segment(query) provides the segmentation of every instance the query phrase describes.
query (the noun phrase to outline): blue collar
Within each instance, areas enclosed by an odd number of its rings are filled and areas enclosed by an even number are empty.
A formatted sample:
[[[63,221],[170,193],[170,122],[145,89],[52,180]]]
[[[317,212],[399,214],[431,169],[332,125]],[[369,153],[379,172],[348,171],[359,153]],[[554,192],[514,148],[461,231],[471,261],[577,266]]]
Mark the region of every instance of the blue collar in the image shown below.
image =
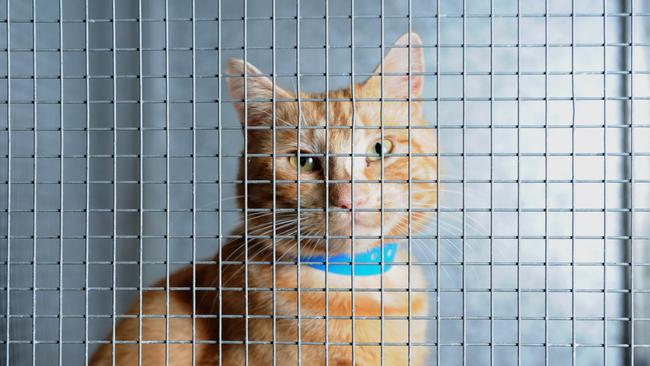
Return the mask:
[[[383,245],[383,268],[381,264],[382,256],[381,246],[374,247],[365,252],[354,254],[354,276],[369,276],[378,275],[390,271],[396,255],[398,245],[395,243],[388,243]],[[328,264],[327,273],[352,276],[352,259],[349,254],[345,253],[330,256],[327,260]],[[309,262],[304,264],[310,267],[318,270],[325,271],[325,267],[326,256],[304,256],[300,258],[300,263]]]

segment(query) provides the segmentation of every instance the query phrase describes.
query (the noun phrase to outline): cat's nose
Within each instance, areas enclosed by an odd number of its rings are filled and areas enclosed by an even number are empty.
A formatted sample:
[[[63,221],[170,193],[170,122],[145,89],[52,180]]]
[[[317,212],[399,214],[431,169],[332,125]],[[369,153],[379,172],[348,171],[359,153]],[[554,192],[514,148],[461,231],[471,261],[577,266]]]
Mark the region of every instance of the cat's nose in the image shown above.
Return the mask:
[[[352,193],[351,184],[337,184],[331,187],[330,194],[330,201],[332,205],[338,207],[346,209],[352,209]],[[360,196],[360,192],[355,191],[355,195],[354,200],[355,208],[360,206],[366,201]]]

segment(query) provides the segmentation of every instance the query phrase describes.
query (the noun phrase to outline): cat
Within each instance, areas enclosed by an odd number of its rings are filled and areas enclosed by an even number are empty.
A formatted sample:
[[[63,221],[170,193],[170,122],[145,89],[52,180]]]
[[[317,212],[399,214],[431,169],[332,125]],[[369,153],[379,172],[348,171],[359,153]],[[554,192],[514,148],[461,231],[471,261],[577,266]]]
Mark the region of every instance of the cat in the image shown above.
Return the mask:
[[[370,365],[385,365],[425,364],[426,347],[417,344],[425,341],[426,321],[418,321],[417,315],[427,315],[427,303],[426,282],[419,266],[406,264],[410,258],[405,239],[384,239],[382,248],[379,236],[405,236],[417,232],[430,222],[426,212],[413,210],[410,215],[404,209],[435,207],[437,167],[435,133],[424,120],[421,101],[407,99],[422,96],[424,59],[419,35],[409,32],[398,39],[372,77],[349,88],[323,93],[304,93],[299,96],[278,86],[253,65],[238,59],[229,60],[228,69],[228,86],[232,100],[248,102],[234,104],[246,131],[248,160],[240,159],[240,180],[247,183],[238,185],[240,209],[247,205],[247,240],[232,240],[224,245],[214,261],[221,260],[222,265],[195,265],[196,298],[191,291],[193,270],[191,266],[175,273],[158,287],[170,286],[168,335],[166,339],[166,291],[147,291],[143,297],[142,314],[149,317],[142,318],[142,341],[169,341],[167,353],[164,344],[141,344],[142,364],[159,365],[167,360],[172,365],[201,364],[243,365],[246,357],[250,365],[271,365],[274,355],[279,364],[297,364],[298,356],[305,365],[336,365]],[[125,318],[117,325],[116,341],[136,341],[139,337],[138,318]],[[117,364],[136,364],[139,354],[138,343],[114,344]],[[352,246],[356,262],[370,261],[364,265],[329,265],[326,288],[324,262],[326,219],[329,262],[349,262]],[[112,344],[103,344],[91,359],[94,366],[112,363]],[[129,314],[139,314],[140,304],[135,303]],[[251,209],[273,209],[275,200],[276,214]],[[331,155],[327,161],[321,156],[326,150]],[[373,264],[383,256],[383,266]],[[298,275],[296,261],[303,262]],[[193,356],[191,340],[197,340]],[[295,211],[299,203],[301,210],[300,218]],[[408,339],[415,344],[408,351]],[[354,350],[352,318],[354,309]],[[243,224],[237,232],[244,235]],[[247,277],[248,292],[243,291]],[[351,243],[352,225],[355,241]],[[381,331],[382,305],[384,318]],[[299,275],[300,289],[296,290]]]

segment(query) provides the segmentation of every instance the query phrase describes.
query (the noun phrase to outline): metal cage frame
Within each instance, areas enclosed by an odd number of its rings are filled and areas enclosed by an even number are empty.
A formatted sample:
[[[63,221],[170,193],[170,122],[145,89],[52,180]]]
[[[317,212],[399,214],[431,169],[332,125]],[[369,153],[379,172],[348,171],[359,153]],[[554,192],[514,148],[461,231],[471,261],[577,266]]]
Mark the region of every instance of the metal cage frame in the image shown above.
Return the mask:
[[[244,210],[233,207],[236,160],[255,157],[248,153],[248,100],[230,100],[225,89],[226,78],[244,76],[244,96],[250,75],[226,75],[224,64],[229,57],[261,61],[274,86],[294,80],[299,116],[305,90],[330,91],[374,76],[369,65],[380,65],[396,34],[418,30],[425,40],[427,93],[416,100],[425,103],[431,126],[407,126],[409,142],[418,128],[436,129],[437,159],[451,167],[447,178],[437,165],[436,221],[430,236],[411,232],[412,199],[411,148],[409,143],[408,201],[407,266],[430,266],[429,289],[403,289],[409,299],[408,353],[419,346],[429,349],[432,364],[579,364],[640,365],[650,362],[650,116],[650,4],[649,0],[544,2],[520,0],[400,1],[327,0],[321,4],[293,1],[152,0],[103,2],[88,0],[4,0],[0,2],[0,79],[4,84],[0,89],[0,203],[0,340],[4,364],[87,364],[98,345],[111,344],[115,364],[115,346],[137,343],[141,362],[143,344],[182,344],[218,344],[220,352],[223,340],[196,340],[195,323],[202,320],[193,301],[191,340],[171,341],[169,329],[170,316],[170,288],[150,284],[190,264],[196,281],[196,264],[224,265],[220,249],[228,240],[244,240],[244,263],[248,263],[248,241],[260,237],[248,228],[248,217],[262,211],[272,214],[271,241],[284,238],[276,232],[276,195],[269,210],[248,207],[248,184],[244,184]],[[166,292],[166,340],[142,340],[142,301],[137,315],[127,315],[128,305],[148,291]],[[411,342],[410,297],[416,291],[431,294],[434,313],[416,320],[429,320],[427,342]],[[246,364],[250,344],[282,345],[297,345],[297,364],[302,364],[300,298],[305,289],[296,287],[298,342],[277,341],[275,299],[279,290],[273,287],[273,340],[251,340],[248,335],[248,295],[244,307]],[[139,318],[139,339],[132,342],[114,338],[119,319]],[[433,260],[410,259],[414,239],[430,240]],[[381,242],[398,238],[384,235],[384,165],[381,161]],[[325,259],[328,255],[330,202],[326,194],[324,231]],[[297,174],[297,224],[300,229],[302,179]],[[328,360],[330,315],[326,300],[325,364]],[[325,97],[325,137],[330,134],[329,109],[333,98]],[[232,104],[244,103],[243,129],[234,114]],[[276,157],[276,103],[273,89],[273,157]],[[355,314],[352,306],[352,363],[356,362]],[[384,309],[382,305],[380,352],[393,344],[384,341]],[[384,84],[382,79],[380,131],[383,140]],[[447,199],[441,185],[456,187],[455,198]],[[242,214],[243,236],[231,234]],[[352,255],[352,304],[355,297],[355,261]],[[213,290],[219,299],[224,296],[220,277]],[[332,156],[326,141],[325,172]],[[246,268],[243,292],[262,290],[249,288]],[[296,230],[295,241],[313,238]],[[249,183],[247,164],[243,164],[243,183]],[[279,183],[273,161],[273,190]],[[290,264],[274,257],[272,266]],[[352,90],[352,103],[364,103]],[[352,116],[352,141],[358,129]],[[351,240],[358,239],[353,219]],[[336,184],[326,175],[320,184]],[[351,178],[352,196],[359,182]],[[581,307],[590,301],[598,311]],[[325,296],[330,294],[326,269]],[[360,210],[352,200],[351,215]],[[193,281],[192,294],[201,289]],[[599,119],[585,122],[584,115]]]

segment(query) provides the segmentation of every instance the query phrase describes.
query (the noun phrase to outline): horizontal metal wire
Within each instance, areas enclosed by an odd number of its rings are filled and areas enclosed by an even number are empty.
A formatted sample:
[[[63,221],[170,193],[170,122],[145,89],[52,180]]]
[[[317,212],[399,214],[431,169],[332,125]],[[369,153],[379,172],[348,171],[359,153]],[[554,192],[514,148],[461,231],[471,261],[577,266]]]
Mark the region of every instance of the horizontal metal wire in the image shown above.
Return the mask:
[[[424,102],[488,102],[493,101],[497,102],[536,101],[604,101],[604,97],[588,97],[583,97],[496,97],[492,98],[488,97],[452,97],[430,98],[420,98],[419,101]],[[221,103],[236,104],[243,104],[245,101],[232,100],[219,102],[215,99],[198,100],[194,101],[187,99],[177,99],[168,101],[162,100],[115,100],[109,99],[105,100],[77,101],[64,102],[71,105],[80,104],[112,105],[114,104],[159,104],[163,105],[167,103],[176,104],[217,104]],[[61,105],[61,100],[39,100],[37,104],[44,105]],[[35,103],[31,100],[12,100],[11,105],[32,105]],[[607,97],[607,101],[631,101],[632,97],[620,96],[622,97]],[[406,98],[384,98],[383,102],[406,102]],[[373,98],[355,99],[356,102],[381,102],[382,100]],[[639,97],[635,96],[634,101],[643,101],[650,100],[650,96]],[[313,100],[304,100],[300,102],[312,102],[325,101],[318,98],[313,98]],[[348,99],[342,98],[342,100],[329,100],[332,101],[343,101],[352,102]],[[9,103],[0,101],[0,106]]]
[[[351,45],[310,45],[290,46],[278,46],[274,47],[270,46],[226,47],[219,48],[215,47],[145,47],[141,48],[133,47],[117,47],[113,48],[109,47],[79,48],[40,48],[18,47],[9,49],[5,48],[0,48],[0,52],[33,52],[34,50],[45,53],[50,52],[60,52],[61,50],[73,52],[105,52],[109,53],[122,52],[147,52],[154,51],[158,52],[195,51],[215,51],[272,50],[280,51],[297,50],[351,49]],[[586,48],[609,47],[645,47],[650,46],[649,42],[610,42],[606,43],[596,42],[566,43],[545,43],[541,42],[535,43],[487,43],[456,43],[426,44],[416,47],[425,49],[446,48],[564,48]],[[382,44],[355,44],[354,49],[382,49]],[[246,77],[255,77],[250,75]]]
[[[67,315],[42,315],[12,314],[10,318],[37,319],[82,319],[86,318],[91,319],[166,319],[190,319],[193,315],[171,314],[142,314],[141,317],[132,314],[98,315],[71,314]],[[525,320],[536,321],[546,319],[542,316],[474,316],[470,315],[466,316],[423,316],[413,315],[410,319],[417,320],[460,320],[464,319],[469,320],[493,320],[508,321]],[[569,321],[574,319],[578,321],[590,322],[603,321],[605,317],[594,316],[588,317],[575,317],[549,316],[547,320],[556,321]],[[409,320],[408,316],[399,316],[385,315],[384,320]],[[627,322],[632,319],[625,317],[615,317],[607,316],[607,319],[616,322]],[[203,314],[195,314],[194,316],[199,319],[215,319],[219,316]],[[363,320],[380,320],[380,317],[359,315],[354,319]],[[301,315],[301,319],[320,320],[325,319],[324,316]],[[272,319],[273,315],[264,315],[252,314],[249,318],[256,319]],[[291,320],[295,320],[298,316],[284,315],[276,315],[276,319]],[[331,315],[326,319],[347,320],[353,319],[351,317]],[[229,319],[242,319],[241,315],[222,314],[223,317]],[[640,320],[650,320],[650,318],[637,318]]]
[[[514,320],[518,319],[527,320],[543,320],[543,316],[524,315],[520,316],[512,315],[495,315],[491,316],[471,315],[462,316],[458,315],[412,315],[414,319],[430,320],[428,319],[457,320],[463,318],[477,320]],[[29,314],[11,314],[11,318],[67,318],[79,319],[84,317],[102,319],[118,318],[131,319],[140,317],[136,314],[119,314],[41,314],[37,315]],[[155,319],[168,318],[173,318],[184,319],[191,318],[192,314],[142,314],[141,318],[151,318]],[[581,316],[574,319],[578,320],[593,321],[603,320],[605,316]],[[208,319],[215,319],[219,315],[211,314],[195,314],[196,317]],[[570,320],[574,318],[570,316],[549,316],[550,320]],[[270,318],[274,315],[256,314],[250,314],[251,318],[266,319]],[[632,320],[628,317],[616,316],[611,316],[612,321],[627,321]],[[378,320],[379,316],[371,316],[359,315],[357,319],[372,320]],[[297,319],[298,315],[282,315],[278,314],[277,317],[281,319]],[[384,315],[387,319],[402,320],[408,316]],[[231,314],[221,314],[225,317],[233,319],[241,319],[243,315]],[[325,319],[325,316],[313,315],[300,315],[308,319]],[[352,316],[343,316],[331,315],[332,319],[351,320]],[[608,314],[607,319],[611,319]]]
[[[487,213],[491,212],[496,213],[568,213],[572,212],[581,213],[628,213],[633,211],[629,208],[517,208],[501,208],[479,207],[474,208],[469,207],[447,208],[385,208],[383,212],[404,213],[412,212],[425,213]],[[11,212],[21,213],[31,213],[35,212],[44,213],[90,213],[94,212],[99,213],[163,213],[167,212],[174,213],[201,212],[210,213],[228,212],[243,213],[244,209],[194,209],[190,208],[182,209],[144,209],[142,210],[134,209],[48,209],[12,209]],[[297,213],[296,209],[275,209],[277,210],[249,208],[247,212],[286,213]],[[382,212],[380,209],[369,209],[363,208],[354,211],[363,213]],[[325,210],[310,209],[312,210],[300,210],[301,212],[310,213],[318,213],[325,212]],[[650,208],[635,208],[634,212],[650,212]],[[351,212],[350,210],[340,209],[333,209],[328,212]],[[392,236],[396,238],[402,238],[402,236]],[[9,212],[6,209],[0,212]]]
[[[413,73],[413,75],[424,76],[518,76],[583,76],[608,75],[612,76],[621,75],[650,75],[650,70],[621,70],[617,69],[600,71],[576,69],[578,70],[534,71],[451,71]],[[11,79],[20,80],[89,80],[152,79],[189,79],[193,78],[200,79],[218,79],[221,75],[225,78],[240,77],[230,74],[172,74],[168,75],[162,74],[146,74],[92,75],[69,75],[46,74],[42,75],[11,75]],[[270,78],[274,76],[286,78],[295,77],[351,77],[352,73],[346,72],[326,74],[314,72],[303,72],[299,73],[257,74],[253,76],[247,76],[250,80],[264,76]],[[376,73],[356,73],[355,76],[363,77],[376,76]],[[405,75],[404,73],[384,73],[383,76],[396,76]],[[292,99],[278,98],[276,102],[292,101]],[[7,80],[7,75],[0,75],[0,80]],[[63,49],[63,51],[79,51],[74,49]],[[344,126],[330,126],[338,129]],[[413,98],[410,100],[420,100],[420,98]],[[249,101],[256,101],[260,99],[252,99]],[[67,103],[67,100],[61,102]],[[275,126],[279,128],[284,126]]]
[[[237,17],[198,17],[194,18],[188,17],[150,18],[131,18],[127,17],[119,18],[93,18],[85,19],[65,18],[61,20],[52,18],[22,19],[11,19],[10,23],[60,23],[92,23],[133,22],[137,23],[160,22],[216,22],[220,20],[233,22],[265,20],[313,20],[352,19],[352,15],[331,15],[311,16],[307,15],[295,16],[253,16]],[[355,14],[353,19],[425,19],[448,18],[454,19],[491,18],[512,18],[516,19],[535,18],[547,18],[560,17],[569,18],[592,17],[598,18],[607,17],[617,17],[628,18],[633,14],[629,12],[615,12],[551,12],[545,13],[541,12],[503,13],[475,13],[469,12],[465,14],[440,13],[427,15],[409,14],[396,15],[382,14],[371,15]],[[650,13],[636,11],[634,17],[643,17],[650,16]],[[8,23],[8,19],[0,19],[0,22]]]
[[[480,153],[461,152],[457,153],[446,152],[448,153],[426,153],[400,154],[392,154],[393,157],[486,157],[494,156],[495,157],[598,157],[605,156],[606,153],[563,153],[559,152],[555,153],[542,152],[536,153],[526,153],[522,152],[516,153],[492,153],[488,152]],[[32,159],[36,157],[40,159],[58,159],[62,157],[74,159],[97,158],[195,158],[219,158],[217,154],[176,155],[156,154],[147,155],[133,154],[97,154],[87,155],[83,154],[75,155],[39,155],[30,154],[16,156],[12,155],[12,159]],[[650,152],[635,152],[607,152],[607,157],[627,157],[638,156],[643,157],[650,156]],[[273,155],[265,154],[250,154],[252,158],[273,157]],[[270,180],[248,180],[247,182],[254,184],[261,183],[268,183]],[[230,158],[237,158],[242,156],[238,154],[221,155],[221,157]],[[354,157],[363,157],[374,156],[370,154],[354,153]],[[294,183],[298,180],[276,180],[280,183]],[[435,180],[411,180],[415,182],[426,182],[435,183]],[[295,156],[295,154],[280,154],[274,157],[282,157]],[[315,183],[320,180],[301,180],[301,182],[308,182]],[[304,156],[323,156],[323,154],[307,154]],[[368,180],[358,180],[362,182],[379,182]],[[336,154],[340,156],[351,156],[351,154]],[[396,180],[382,180],[385,182],[391,182]],[[408,182],[408,180],[399,180],[402,182]]]
[[[20,239],[58,239],[62,238],[69,239],[162,239],[213,239],[217,240],[222,239],[240,239],[244,238],[253,239],[296,239],[297,236],[278,235],[274,236],[266,235],[173,235],[91,235],[87,236],[81,235],[67,235],[63,236],[55,235],[12,235],[11,238]],[[519,239],[525,240],[530,239],[569,240],[573,239],[580,240],[584,239],[595,240],[628,240],[635,239],[646,240],[650,239],[650,235],[610,235],[606,236],[600,235],[493,235],[442,235],[438,236],[428,235],[411,236],[412,239],[483,239],[487,240],[510,239],[512,240]],[[376,240],[382,237],[378,235],[355,235],[355,239],[365,240],[374,239]],[[351,236],[332,235],[328,235],[327,239],[351,239]],[[398,236],[384,235],[384,239],[409,239],[405,236]],[[311,239],[324,239],[326,236],[309,236],[301,236],[301,237]]]
[[[11,132],[30,132],[34,131],[47,132],[84,132],[88,131],[107,132],[115,131],[138,132],[157,131],[161,132],[168,131],[172,132],[179,131],[242,131],[242,127],[199,127],[195,128],[189,127],[175,127],[171,128],[159,127],[97,127],[85,128],[81,127],[55,128],[40,127],[37,129],[33,127],[12,128]],[[496,125],[488,125],[479,123],[465,126],[451,123],[442,125],[426,126],[411,126],[411,130],[462,130],[463,128],[468,130],[475,129],[512,129],[516,130],[537,129],[601,129],[605,127],[605,124],[590,124],[588,123],[576,125],[568,124],[541,124],[533,123],[525,125],[504,124]],[[271,131],[290,130],[296,130],[296,127],[288,126],[277,126],[274,128],[263,126],[250,126],[248,130],[267,130]],[[629,129],[631,125],[624,122],[619,124],[606,126],[608,129]],[[324,126],[302,126],[301,130],[325,130]],[[409,127],[401,126],[384,126],[384,130],[405,130]],[[378,130],[381,128],[374,126],[359,126],[354,129],[365,130]],[[643,129],[650,128],[650,123],[635,123],[635,128]],[[345,130],[351,128],[346,126],[329,126],[328,129],[337,130],[335,129]],[[243,155],[239,154],[223,154],[220,156],[235,157],[239,157]],[[10,131],[6,128],[0,128],[0,131]],[[638,152],[628,152],[629,156]],[[65,158],[70,154],[64,154]],[[516,153],[509,153],[515,156]],[[219,153],[213,156],[218,157]],[[148,156],[143,153],[143,157]],[[445,153],[437,153],[441,155]]]
[[[270,345],[274,344],[281,345],[310,345],[314,346],[327,344],[331,346],[351,346],[353,342],[342,342],[330,341],[326,343],[322,342],[303,341],[299,342],[275,340],[277,341],[263,341],[257,340],[239,341],[221,340],[217,341],[203,340],[198,339],[196,340],[135,340],[131,341],[127,340],[103,341],[99,340],[79,341],[62,341],[64,342],[41,340],[36,341],[24,340],[13,340],[9,342],[4,342],[0,341],[0,344],[106,344],[133,345],[139,344],[148,345],[180,345],[201,344],[212,345],[216,344],[233,345]],[[439,347],[488,346],[514,347],[518,346],[527,347],[553,347],[558,348],[567,347],[588,348],[603,347],[603,343],[543,343],[523,342],[519,343],[507,342],[500,343],[478,342],[446,342],[442,343],[432,342],[363,342],[355,341],[354,346],[378,347],[382,346],[387,347],[407,346],[414,347]],[[619,348],[630,348],[630,344],[613,344],[609,343],[606,347]],[[645,348],[650,348],[650,345],[644,344],[635,344],[634,347]]]
[[[505,293],[604,293],[606,289],[574,288],[570,287],[560,288],[535,288],[513,287],[508,288],[504,287],[497,288],[485,287],[458,288],[448,287],[438,289],[434,288],[382,288],[373,288],[365,287],[363,288],[355,288],[353,292],[364,293],[362,292],[373,293],[385,292],[392,293],[406,293],[410,291],[424,293],[488,293],[492,292]],[[67,287],[63,288],[55,287],[37,287],[39,288],[28,287],[12,286],[11,290],[32,292],[55,291],[93,291],[97,292],[106,291],[138,291],[141,289],[144,291],[157,291],[161,292],[172,291],[181,291],[185,292],[193,290],[189,287],[151,287],[117,286]],[[241,292],[318,292],[325,293],[325,288],[310,287],[290,288],[286,288],[276,287],[272,288],[240,287],[229,287],[225,286],[220,288],[198,288],[202,290]],[[606,293],[631,293],[632,289],[624,289],[608,288]],[[349,288],[340,288],[335,287],[326,289],[327,291],[349,293],[353,291]],[[641,294],[650,293],[650,290],[640,289],[635,289],[633,293],[639,293]],[[246,318],[247,316],[238,315],[241,318]]]
[[[393,265],[407,265],[411,262],[413,266],[452,265],[499,266],[511,266],[515,265],[526,266],[555,266],[559,267],[566,266],[583,266],[587,267],[600,266],[631,266],[633,262],[615,261],[580,261],[576,262],[566,261],[551,261],[547,262],[539,261],[523,261],[519,262],[504,260],[495,260],[494,262],[470,260],[462,262],[456,261],[447,261],[433,262],[422,260],[414,260],[410,262],[405,262],[395,261]],[[69,260],[64,262],[43,260],[33,261],[26,261],[16,260],[11,262],[12,265],[87,265],[111,265],[115,264],[136,265],[154,265],[158,264],[185,265],[212,265],[219,264],[219,261],[211,260],[199,260],[195,261],[171,260],[167,261],[161,260],[156,261],[152,260],[134,261],[122,260],[113,261],[107,260],[75,261]],[[265,265],[275,264],[278,265],[296,265],[295,261],[251,261],[246,263]],[[642,267],[650,265],[650,262],[643,262],[635,261],[633,265]],[[234,261],[230,260],[220,262],[233,265],[245,263],[242,261]],[[310,264],[324,264],[324,262],[306,261],[302,261],[299,263]],[[344,262],[330,263],[331,266],[351,264]],[[5,261],[0,264],[8,264]],[[354,262],[358,264],[362,264],[362,262]]]

